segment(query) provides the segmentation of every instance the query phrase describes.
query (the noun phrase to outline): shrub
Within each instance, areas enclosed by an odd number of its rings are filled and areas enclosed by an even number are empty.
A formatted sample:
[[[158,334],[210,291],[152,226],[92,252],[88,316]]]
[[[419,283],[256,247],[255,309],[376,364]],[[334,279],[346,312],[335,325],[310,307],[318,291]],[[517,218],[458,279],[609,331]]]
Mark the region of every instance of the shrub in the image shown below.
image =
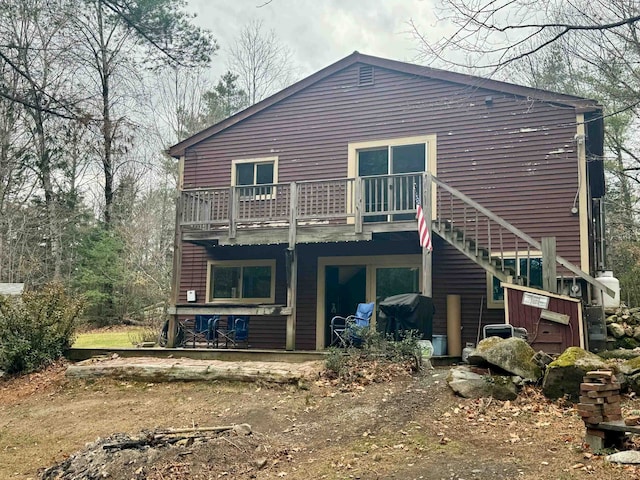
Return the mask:
[[[385,336],[381,333],[374,330],[368,330],[363,336],[363,340],[362,351],[365,356],[381,357],[393,362],[415,361],[420,352],[417,341],[421,338],[420,332],[412,330],[402,332],[399,339],[394,341],[391,336]],[[417,363],[415,368],[418,369]]]
[[[83,308],[83,299],[76,297],[71,297],[60,284],[49,284],[39,291],[25,292],[20,299],[0,296],[0,369],[11,374],[33,372],[60,358],[73,342],[75,323]]]
[[[344,351],[334,347],[328,348],[328,353],[325,359],[325,364],[326,370],[336,377],[338,377],[342,375],[347,365],[347,360]]]

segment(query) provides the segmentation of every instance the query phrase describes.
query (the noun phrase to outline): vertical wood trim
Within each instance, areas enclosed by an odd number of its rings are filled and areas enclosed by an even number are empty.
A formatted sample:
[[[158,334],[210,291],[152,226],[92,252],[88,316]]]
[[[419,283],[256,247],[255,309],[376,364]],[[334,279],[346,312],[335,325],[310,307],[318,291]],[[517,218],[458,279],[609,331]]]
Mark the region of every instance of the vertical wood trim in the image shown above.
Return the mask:
[[[586,149],[585,142],[586,140],[584,118],[584,114],[576,114],[577,132],[576,140],[577,144],[577,150],[579,193],[579,212],[580,234],[580,266],[583,271],[588,273],[590,270],[589,253],[588,208],[588,200],[587,177],[586,168],[587,164],[586,159]]]
[[[325,271],[325,266],[318,258],[317,265],[317,291],[316,296],[317,300],[316,317],[316,350],[323,350],[325,347],[326,338],[325,337],[325,314],[326,316],[325,307],[325,284],[326,280]]]
[[[427,161],[427,170],[429,174],[427,180],[428,181],[431,194],[431,219],[433,220],[437,219],[437,189],[433,187],[431,176],[438,176],[437,167],[437,136],[433,134],[433,138],[428,142]]]
[[[510,290],[502,286],[502,284],[501,283],[501,288],[503,288],[504,304],[505,323],[510,325],[510,320],[509,301],[509,294]]]
[[[295,350],[296,330],[296,308],[297,286],[297,250],[294,248],[287,251],[286,258],[286,262],[288,263],[287,274],[287,306],[291,309],[291,313],[287,316],[286,333],[286,350]]]
[[[184,187],[184,174],[185,160],[185,156],[183,155],[179,157],[178,164],[178,189],[181,193]]]
[[[582,302],[574,304],[577,310],[578,326],[579,334],[580,348],[587,349],[588,347],[585,336],[584,322],[583,317],[583,306]],[[573,338],[572,341],[573,343]]]
[[[541,239],[542,257],[543,289],[549,292],[557,293],[556,254],[556,237],[544,237]]]
[[[298,192],[298,187],[296,182],[290,182],[290,201],[289,224],[289,237],[288,241],[290,250],[294,248],[296,243],[297,230]]]
[[[182,212],[181,189],[176,199],[175,208],[175,227],[173,257],[173,275],[171,287],[171,298],[170,302],[173,307],[177,305],[179,298],[181,270],[182,264],[182,231],[180,223]],[[167,347],[172,349],[175,345],[175,340],[177,332],[177,315],[173,315],[169,317],[169,322],[167,336]]]

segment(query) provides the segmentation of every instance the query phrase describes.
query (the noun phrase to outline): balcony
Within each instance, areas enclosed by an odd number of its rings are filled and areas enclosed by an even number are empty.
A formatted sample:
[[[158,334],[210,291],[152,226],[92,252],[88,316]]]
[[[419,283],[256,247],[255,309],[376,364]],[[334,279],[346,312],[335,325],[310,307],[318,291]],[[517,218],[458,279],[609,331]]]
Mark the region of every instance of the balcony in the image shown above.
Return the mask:
[[[224,245],[242,244],[251,245],[310,243],[371,240],[373,233],[408,231],[416,231],[415,210],[416,192],[421,192],[423,199],[431,198],[431,202],[422,202],[426,218],[431,218],[431,231],[500,280],[510,280],[512,272],[508,271],[506,252],[515,252],[514,263],[518,264],[519,258],[531,259],[535,250],[545,263],[545,290],[555,291],[556,278],[579,277],[613,297],[613,291],[555,252],[555,240],[545,246],[459,191],[427,172],[314,181],[308,181],[252,186],[243,186],[188,190],[182,192],[177,211],[182,240],[205,245],[214,243]]]
[[[315,242],[359,240],[370,239],[373,232],[415,230],[415,192],[422,192],[423,173],[414,173],[352,178],[348,178],[260,185],[210,188],[182,191],[178,207],[179,222],[184,240],[199,243],[214,241],[221,244],[311,243]]]

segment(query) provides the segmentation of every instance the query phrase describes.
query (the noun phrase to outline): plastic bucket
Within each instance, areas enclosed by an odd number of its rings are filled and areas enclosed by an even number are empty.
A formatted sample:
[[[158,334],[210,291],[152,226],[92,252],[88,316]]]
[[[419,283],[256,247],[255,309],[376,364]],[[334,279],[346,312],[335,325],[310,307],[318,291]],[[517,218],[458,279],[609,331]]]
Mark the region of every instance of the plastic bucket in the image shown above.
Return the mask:
[[[443,356],[447,354],[447,335],[433,335],[432,341],[434,352],[434,356]]]
[[[434,348],[431,341],[427,340],[420,340],[416,343],[420,351],[422,359],[428,359],[432,357],[434,353]]]

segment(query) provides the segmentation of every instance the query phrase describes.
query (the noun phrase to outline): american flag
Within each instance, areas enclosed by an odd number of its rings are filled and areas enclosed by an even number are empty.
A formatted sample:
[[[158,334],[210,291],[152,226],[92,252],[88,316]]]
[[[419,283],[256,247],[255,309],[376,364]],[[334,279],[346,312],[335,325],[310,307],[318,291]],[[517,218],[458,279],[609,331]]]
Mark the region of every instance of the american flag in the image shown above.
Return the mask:
[[[425,248],[429,251],[433,251],[432,243],[427,223],[425,219],[423,210],[420,198],[418,194],[416,194],[416,215],[418,227],[419,241],[421,247]]]

